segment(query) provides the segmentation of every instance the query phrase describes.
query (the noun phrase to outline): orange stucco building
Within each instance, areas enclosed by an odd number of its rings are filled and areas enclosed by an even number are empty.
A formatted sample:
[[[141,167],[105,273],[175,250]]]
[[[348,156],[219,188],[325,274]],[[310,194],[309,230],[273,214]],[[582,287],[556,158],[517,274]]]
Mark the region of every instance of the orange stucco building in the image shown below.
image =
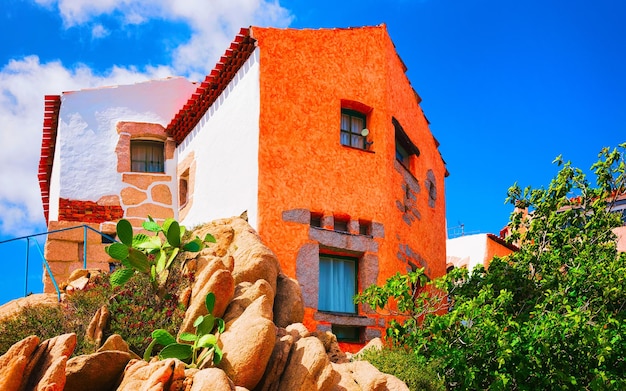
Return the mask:
[[[242,30],[211,73],[163,128],[164,141],[176,144],[170,167],[177,167],[169,189],[174,196],[171,214],[187,225],[248,211],[250,222],[278,258],[284,273],[299,280],[305,304],[305,324],[311,330],[332,330],[350,351],[372,338],[383,334],[387,319],[362,306],[352,304],[353,295],[371,284],[381,284],[393,274],[423,267],[431,278],[445,274],[446,267],[446,241],[444,185],[447,170],[420,106],[420,98],[405,75],[405,68],[384,25],[362,28],[307,30],[250,27]],[[110,200],[123,190],[87,197],[61,192],[45,196],[78,202]],[[121,132],[114,129],[111,144],[118,149],[115,175],[125,175],[119,169]],[[61,209],[51,212],[51,221],[68,221]],[[117,206],[124,217],[130,208],[121,195]],[[95,219],[90,221],[110,225],[110,218]],[[119,117],[118,123],[128,124],[136,119]],[[48,166],[48,181],[55,177]]]

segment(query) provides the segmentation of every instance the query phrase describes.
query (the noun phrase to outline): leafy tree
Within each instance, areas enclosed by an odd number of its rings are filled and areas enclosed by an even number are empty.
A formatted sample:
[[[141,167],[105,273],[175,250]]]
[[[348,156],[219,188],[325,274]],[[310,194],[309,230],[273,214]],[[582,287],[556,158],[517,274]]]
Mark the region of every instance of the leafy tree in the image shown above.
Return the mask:
[[[511,216],[512,240],[519,244],[519,251],[504,258],[493,259],[488,270],[477,268],[471,274],[457,269],[445,276],[426,283],[420,290],[414,287],[423,271],[391,277],[383,287],[370,286],[355,299],[378,309],[395,310],[406,315],[391,323],[386,335],[392,344],[411,348],[422,363],[437,363],[449,389],[535,390],[540,389],[626,389],[626,254],[617,252],[613,228],[621,225],[620,215],[611,211],[612,203],[626,192],[625,143],[614,149],[603,149],[591,169],[595,175],[595,185],[590,182],[584,172],[559,157],[554,161],[561,169],[547,188],[521,188],[516,184],[509,189],[507,201],[517,208]],[[437,316],[446,307],[447,313]]]

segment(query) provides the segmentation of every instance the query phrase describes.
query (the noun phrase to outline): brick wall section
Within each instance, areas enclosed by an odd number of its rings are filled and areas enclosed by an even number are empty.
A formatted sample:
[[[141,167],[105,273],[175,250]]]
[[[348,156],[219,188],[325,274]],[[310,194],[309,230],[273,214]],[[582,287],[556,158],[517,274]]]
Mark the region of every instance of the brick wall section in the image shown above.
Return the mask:
[[[108,221],[115,221],[122,218],[124,214],[122,207],[118,205],[100,205],[96,202],[90,201],[68,200],[70,199],[60,198],[59,203],[59,221],[72,221],[86,223],[100,223]]]

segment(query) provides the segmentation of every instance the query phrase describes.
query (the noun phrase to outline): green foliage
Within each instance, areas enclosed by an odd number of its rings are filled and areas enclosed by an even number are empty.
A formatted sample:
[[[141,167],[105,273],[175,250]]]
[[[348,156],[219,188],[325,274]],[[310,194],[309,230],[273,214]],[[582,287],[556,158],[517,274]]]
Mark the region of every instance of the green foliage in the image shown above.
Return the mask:
[[[37,335],[43,340],[63,334],[73,332],[77,334],[77,346],[73,355],[94,353],[95,348],[84,340],[86,329],[98,309],[104,305],[108,306],[111,316],[108,328],[104,330],[105,338],[113,334],[119,334],[126,340],[133,351],[140,353],[144,351],[150,342],[149,333],[156,328],[161,328],[173,333],[179,328],[184,317],[185,309],[178,301],[178,292],[190,284],[191,277],[174,272],[172,277],[168,279],[163,299],[149,293],[151,286],[148,276],[140,274],[123,286],[112,287],[109,283],[109,278],[95,276],[83,290],[74,291],[71,295],[67,295],[59,306],[48,306],[24,307],[19,316],[0,321],[0,354],[4,353],[12,344],[30,335]],[[181,266],[177,260],[175,266]]]
[[[445,390],[444,382],[433,369],[418,361],[413,353],[407,349],[399,348],[390,348],[386,347],[380,350],[374,348],[363,351],[356,359],[368,361],[379,370],[384,373],[390,374],[405,382],[411,391],[441,391]]]
[[[15,343],[31,335],[38,335],[42,341],[70,331],[63,327],[64,323],[64,314],[61,306],[37,305],[39,306],[26,306],[22,308],[22,312],[20,316],[4,319],[0,324],[0,355],[4,354]]]
[[[76,355],[94,353],[94,346],[84,340],[86,329],[97,310],[107,302],[107,297],[94,292],[89,287],[84,291],[80,291],[66,297],[64,301],[58,305],[48,305],[26,306],[21,310],[19,316],[3,320],[0,324],[0,354],[4,353],[14,343],[30,335],[36,335],[43,340],[67,333],[75,333],[77,337],[77,345],[73,354]]]
[[[152,341],[144,353],[144,360],[149,361],[152,353],[153,347],[157,344],[165,346],[158,355],[159,359],[176,358],[187,363],[187,367],[194,368],[201,367],[205,360],[212,354],[214,364],[219,364],[222,357],[222,353],[217,343],[217,337],[211,333],[216,326],[219,333],[224,332],[224,323],[221,318],[217,318],[212,315],[215,303],[215,295],[211,292],[205,297],[205,304],[208,314],[199,316],[193,323],[197,333],[182,333],[179,337],[181,341],[192,343],[177,343],[175,338],[167,330],[157,329],[152,332]],[[202,353],[198,357],[198,351],[204,349]]]
[[[111,315],[108,333],[121,335],[135,353],[141,354],[150,344],[150,332],[156,328],[164,329],[172,333],[176,333],[184,318],[185,309],[179,302],[178,292],[184,287],[189,285],[190,277],[181,275],[173,272],[165,287],[165,293],[162,298],[148,293],[151,291],[151,283],[148,275],[138,274],[125,285],[111,288],[111,293],[106,297],[110,298],[109,308]]]
[[[195,252],[199,251],[208,243],[215,243],[215,238],[208,233],[204,239],[197,237],[192,240],[183,243],[182,239],[185,235],[185,227],[180,225],[175,219],[166,219],[161,226],[150,217],[143,224],[143,228],[147,231],[155,234],[152,236],[141,233],[134,235],[132,225],[128,220],[122,219],[117,224],[117,235],[120,241],[104,248],[108,255],[121,262],[121,267],[111,274],[110,281],[112,286],[121,286],[128,282],[137,272],[149,276],[154,291],[162,295],[163,287],[166,283],[172,263],[181,250]]]
[[[395,345],[409,347],[421,363],[437,365],[448,389],[625,389],[626,383],[626,254],[617,252],[613,228],[621,225],[620,217],[609,210],[617,196],[626,192],[625,155],[626,143],[615,149],[603,149],[592,169],[596,176],[595,185],[591,184],[584,173],[559,157],[554,162],[562,168],[546,189],[519,188],[516,184],[509,189],[507,201],[517,208],[511,216],[512,238],[519,245],[519,251],[505,258],[495,258],[487,270],[480,268],[470,273],[459,270],[427,283],[421,290],[414,288],[414,276],[394,276],[382,287],[369,287],[357,299],[376,308],[394,309],[408,316],[390,324],[386,337]],[[449,312],[437,316],[446,306]]]

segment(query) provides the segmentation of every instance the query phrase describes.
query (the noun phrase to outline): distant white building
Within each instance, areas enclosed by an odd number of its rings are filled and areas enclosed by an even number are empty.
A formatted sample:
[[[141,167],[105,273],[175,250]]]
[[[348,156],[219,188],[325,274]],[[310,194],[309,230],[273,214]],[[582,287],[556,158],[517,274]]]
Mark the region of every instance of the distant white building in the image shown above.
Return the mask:
[[[446,244],[447,264],[447,270],[454,268],[466,268],[471,271],[475,266],[482,264],[486,269],[494,256],[505,256],[517,250],[516,246],[505,242],[502,238],[492,234],[474,234],[472,235],[462,236],[447,240]]]

